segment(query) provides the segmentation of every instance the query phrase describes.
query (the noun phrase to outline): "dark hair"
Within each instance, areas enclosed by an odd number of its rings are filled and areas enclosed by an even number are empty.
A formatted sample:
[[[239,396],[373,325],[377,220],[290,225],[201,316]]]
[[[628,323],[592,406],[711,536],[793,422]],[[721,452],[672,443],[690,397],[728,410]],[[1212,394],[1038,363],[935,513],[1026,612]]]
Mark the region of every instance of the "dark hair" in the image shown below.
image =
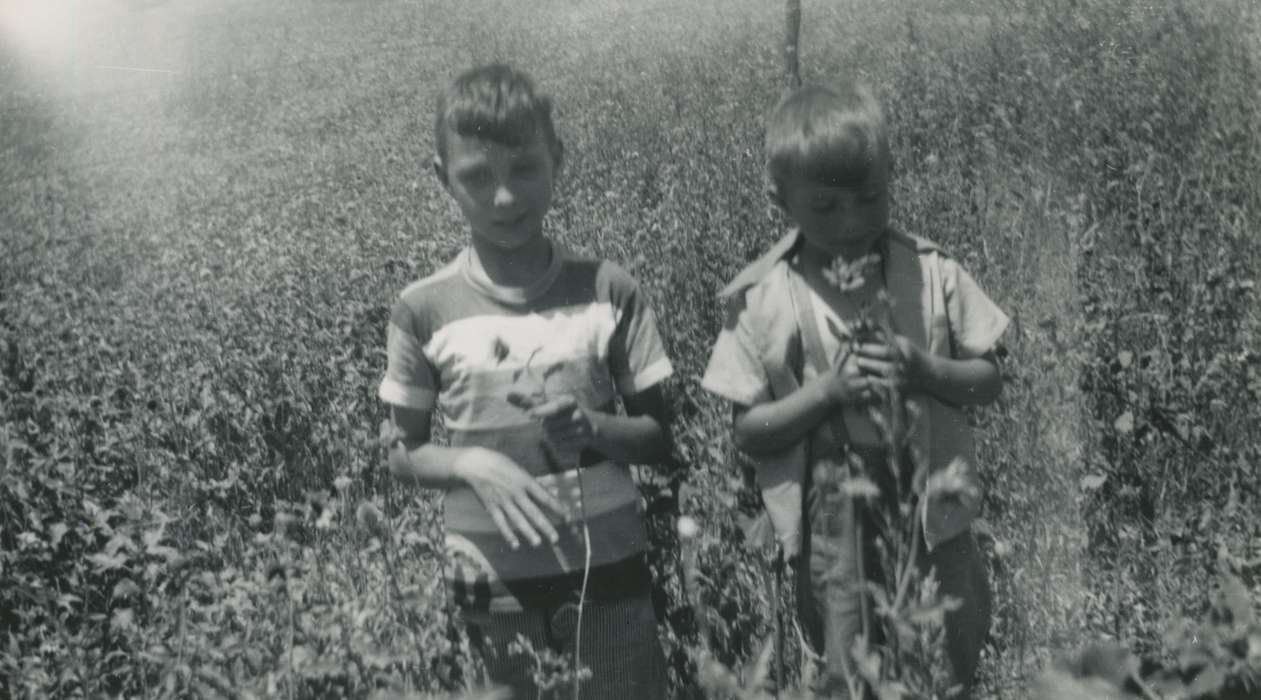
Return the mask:
[[[533,81],[527,74],[504,64],[490,64],[471,69],[458,76],[440,97],[434,123],[435,149],[440,158],[445,159],[449,132],[482,138],[513,147],[528,143],[541,133],[553,151],[559,146],[551,114],[552,103],[549,97],[536,93]]]
[[[772,194],[782,199],[782,180],[791,174],[802,175],[816,181],[853,187],[868,180],[879,162],[892,166],[886,124],[879,104],[868,89],[859,83],[848,81],[832,87],[814,85],[802,87],[785,96],[772,112],[767,122],[766,145],[766,170]]]

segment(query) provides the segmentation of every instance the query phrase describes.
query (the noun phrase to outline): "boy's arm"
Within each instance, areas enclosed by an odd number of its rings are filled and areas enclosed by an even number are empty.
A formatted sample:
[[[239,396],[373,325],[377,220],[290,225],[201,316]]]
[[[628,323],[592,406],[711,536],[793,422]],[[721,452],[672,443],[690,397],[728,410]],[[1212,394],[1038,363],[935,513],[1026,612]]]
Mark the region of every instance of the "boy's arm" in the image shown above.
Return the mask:
[[[924,352],[921,359],[922,367],[911,372],[910,388],[920,390],[948,403],[959,405],[984,405],[995,401],[1001,393],[1002,387],[1001,376],[994,353],[990,352],[978,358],[959,359],[937,356]]]
[[[654,385],[638,393],[623,397],[627,415],[600,412],[580,407],[571,396],[563,396],[531,408],[531,414],[543,421],[544,430],[549,440],[562,454],[577,455],[581,449],[590,448],[610,459],[625,463],[645,464],[666,461],[672,449],[669,409],[660,385]]]
[[[553,544],[559,537],[546,511],[564,519],[567,515],[561,504],[517,463],[497,451],[476,447],[445,447],[429,443],[431,411],[397,406],[392,406],[394,424],[401,434],[400,439],[390,450],[389,463],[391,472],[401,480],[429,488],[448,488],[464,484],[472,488],[486,508],[496,526],[514,550],[519,546],[519,535],[537,547],[545,536]]]
[[[876,400],[870,381],[861,371],[855,357],[833,366],[831,371],[803,384],[798,390],[782,398],[748,407],[735,403],[733,413],[733,438],[737,447],[747,454],[755,456],[773,454],[788,449],[806,437],[811,430],[835,411],[846,405],[864,405]]]

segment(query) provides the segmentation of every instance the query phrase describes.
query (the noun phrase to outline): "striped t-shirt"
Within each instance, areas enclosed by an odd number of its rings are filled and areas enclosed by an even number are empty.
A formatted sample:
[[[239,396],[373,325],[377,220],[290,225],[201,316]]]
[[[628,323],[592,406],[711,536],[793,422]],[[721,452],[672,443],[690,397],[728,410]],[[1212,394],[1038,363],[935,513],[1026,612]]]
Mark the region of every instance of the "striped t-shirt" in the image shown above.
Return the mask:
[[[673,373],[651,312],[633,277],[611,262],[581,258],[553,243],[549,269],[536,283],[526,288],[496,286],[485,274],[469,247],[443,268],[403,290],[392,311],[387,340],[388,365],[378,395],[388,404],[440,412],[452,446],[478,446],[496,450],[513,459],[557,495],[570,512],[586,518],[593,568],[636,559],[647,547],[640,495],[626,467],[586,451],[581,457],[581,484],[574,464],[562,465],[545,444],[541,424],[508,398],[513,392],[537,398],[571,394],[582,407],[613,412],[617,395],[633,395],[653,386]],[[462,485],[448,490],[444,500],[447,550],[451,556],[446,573],[457,603],[512,610],[522,603],[510,591],[529,589],[529,584],[582,571],[585,553],[581,527],[558,527],[560,543],[510,549],[472,488]]]

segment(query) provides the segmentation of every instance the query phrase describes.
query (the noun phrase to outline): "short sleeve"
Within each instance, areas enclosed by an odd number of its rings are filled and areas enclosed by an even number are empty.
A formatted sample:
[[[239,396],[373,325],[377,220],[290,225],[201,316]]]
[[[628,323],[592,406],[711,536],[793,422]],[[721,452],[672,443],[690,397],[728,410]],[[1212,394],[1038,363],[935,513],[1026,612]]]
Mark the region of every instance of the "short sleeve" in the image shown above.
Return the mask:
[[[609,347],[609,369],[619,393],[625,396],[637,394],[663,381],[673,373],[673,368],[665,351],[654,314],[638,284],[629,274],[609,263],[611,291],[610,296],[616,311],[616,323]]]
[[[412,310],[401,299],[393,309],[387,331],[387,369],[378,391],[379,398],[388,404],[424,410],[432,410],[435,406],[438,386],[436,372],[423,350],[425,339],[419,336],[425,335]]]
[[[770,386],[748,323],[748,310],[744,303],[744,295],[740,295],[729,301],[725,321],[712,350],[702,381],[702,388],[735,403],[748,406],[771,400]]]
[[[970,274],[951,258],[943,258],[943,286],[953,357],[964,359],[983,356],[994,349],[1009,323],[1009,318],[980,287]]]

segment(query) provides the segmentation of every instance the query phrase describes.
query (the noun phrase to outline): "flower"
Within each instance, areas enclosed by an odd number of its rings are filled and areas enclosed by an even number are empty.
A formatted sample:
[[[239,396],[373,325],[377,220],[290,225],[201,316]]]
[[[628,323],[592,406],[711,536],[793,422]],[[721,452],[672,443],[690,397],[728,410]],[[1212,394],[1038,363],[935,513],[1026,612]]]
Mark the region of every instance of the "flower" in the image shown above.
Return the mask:
[[[700,532],[700,527],[696,520],[690,516],[684,515],[679,517],[676,526],[677,532],[680,538],[685,540],[692,539],[698,536]]]
[[[385,534],[386,529],[384,516],[374,503],[367,501],[363,501],[358,507],[356,513],[357,520],[360,526],[374,535],[381,536]]]
[[[928,479],[926,492],[929,499],[950,499],[974,503],[980,499],[979,488],[972,482],[967,465],[961,458],[956,457],[949,463],[945,469],[931,475]]]
[[[823,276],[828,282],[842,292],[851,292],[859,290],[865,285],[867,277],[878,271],[881,260],[880,254],[872,253],[848,262],[839,257],[834,258],[829,266],[823,270]]]

